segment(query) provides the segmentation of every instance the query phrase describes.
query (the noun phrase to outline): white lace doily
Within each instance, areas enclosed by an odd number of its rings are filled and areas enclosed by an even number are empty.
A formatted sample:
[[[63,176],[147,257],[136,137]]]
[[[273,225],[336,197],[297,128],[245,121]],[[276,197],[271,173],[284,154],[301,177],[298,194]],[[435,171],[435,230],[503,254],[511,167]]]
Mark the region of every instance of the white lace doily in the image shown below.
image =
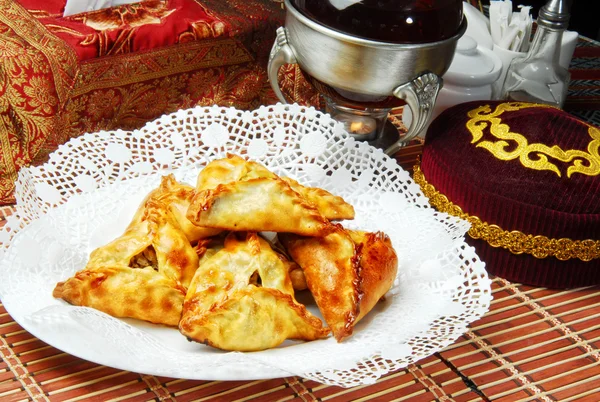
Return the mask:
[[[380,150],[348,138],[340,125],[321,112],[295,105],[275,105],[249,112],[217,107],[188,109],[163,117],[134,132],[117,131],[86,134],[60,147],[45,165],[21,170],[17,184],[17,211],[0,231],[0,298],[13,318],[33,335],[66,352],[104,365],[149,374],[190,379],[246,380],[297,375],[323,383],[347,387],[371,383],[388,372],[398,370],[445,347],[466,331],[467,325],[485,313],[491,300],[490,281],[476,252],[463,241],[469,224],[456,218],[435,211],[406,172]],[[307,185],[319,186],[343,197],[356,207],[356,220],[343,223],[349,227],[388,233],[399,256],[399,275],[387,297],[358,325],[353,336],[340,344],[332,338],[305,343],[288,341],[280,347],[263,352],[228,353],[187,341],[177,330],[133,320],[121,320],[92,309],[72,306],[51,296],[54,286],[85,266],[90,251],[121,234],[144,195],[158,184],[160,175],[173,171],[178,180],[193,184],[200,168],[213,159],[225,156],[229,151],[261,162],[278,174],[290,176]]]

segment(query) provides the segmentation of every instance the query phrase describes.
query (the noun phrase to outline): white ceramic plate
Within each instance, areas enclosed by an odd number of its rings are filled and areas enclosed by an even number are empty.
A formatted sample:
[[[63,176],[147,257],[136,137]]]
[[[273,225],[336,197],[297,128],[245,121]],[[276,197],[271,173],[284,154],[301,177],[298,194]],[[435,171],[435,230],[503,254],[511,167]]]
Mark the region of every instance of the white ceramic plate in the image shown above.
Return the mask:
[[[348,138],[340,126],[329,117],[313,109],[290,105],[276,105],[249,112],[228,108],[194,108],[163,117],[134,132],[117,131],[88,134],[72,140],[57,150],[43,167],[22,169],[17,186],[18,211],[0,231],[0,297],[12,317],[33,335],[66,352],[97,363],[121,369],[171,377],[212,380],[246,380],[298,375],[327,384],[350,386],[374,382],[378,377],[429,356],[452,342],[465,331],[468,324],[487,312],[491,298],[490,283],[481,261],[463,239],[469,224],[456,218],[435,212],[407,173],[381,151]],[[333,338],[305,343],[288,341],[276,349],[252,353],[227,353],[187,341],[177,330],[133,320],[117,319],[92,309],[72,306],[51,297],[55,283],[66,279],[85,266],[90,251],[121,234],[143,196],[158,183],[161,175],[172,171],[179,180],[193,184],[199,170],[211,159],[222,157],[230,151],[261,162],[278,174],[291,176],[308,185],[319,186],[343,197],[356,207],[356,220],[343,223],[349,227],[388,233],[400,259],[398,279],[386,299],[358,325],[352,338],[338,344]]]

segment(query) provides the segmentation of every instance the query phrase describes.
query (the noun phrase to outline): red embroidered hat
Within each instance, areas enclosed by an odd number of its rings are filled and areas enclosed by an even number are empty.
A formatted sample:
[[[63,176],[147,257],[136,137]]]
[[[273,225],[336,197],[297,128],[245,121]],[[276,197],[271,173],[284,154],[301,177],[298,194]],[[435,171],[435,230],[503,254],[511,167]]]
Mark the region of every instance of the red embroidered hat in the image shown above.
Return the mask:
[[[546,105],[512,102],[477,101],[458,105],[445,111],[429,126],[420,165],[415,166],[415,178],[435,208],[468,220],[472,223],[468,241],[474,246],[490,273],[512,281],[538,286],[566,288],[600,283],[600,129],[589,125],[563,111]]]

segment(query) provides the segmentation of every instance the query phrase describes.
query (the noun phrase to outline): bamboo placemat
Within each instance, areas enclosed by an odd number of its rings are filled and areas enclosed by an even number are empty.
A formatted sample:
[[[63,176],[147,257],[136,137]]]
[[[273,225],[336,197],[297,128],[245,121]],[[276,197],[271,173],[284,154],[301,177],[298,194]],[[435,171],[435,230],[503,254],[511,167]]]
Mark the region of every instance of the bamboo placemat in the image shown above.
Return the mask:
[[[514,284],[497,277],[492,282],[493,296],[490,311],[471,326],[467,333],[446,349],[400,371],[386,375],[374,384],[348,389],[325,385],[295,377],[258,381],[192,381],[159,377],[124,371],[98,365],[64,353],[32,336],[14,321],[0,303],[0,401],[77,401],[81,400],[122,401],[201,401],[205,400],[228,401],[348,401],[515,401],[599,401],[600,394],[600,287],[557,291]],[[11,207],[2,207],[0,211],[0,228],[15,209]]]
[[[496,278],[493,282],[493,299],[490,311],[471,326],[467,333],[446,349],[400,371],[386,375],[374,384],[348,389],[325,385],[295,377],[257,381],[192,381],[159,377],[124,371],[98,365],[64,353],[35,338],[15,323],[0,304],[0,401],[76,401],[80,400],[125,401],[253,401],[367,401],[591,401],[598,401],[600,389],[600,353],[598,349],[600,338],[600,288],[555,291],[518,285]]]
[[[492,281],[493,299],[489,312],[470,326],[469,330],[450,347],[402,370],[384,376],[374,384],[348,389],[324,385],[297,377],[255,381],[193,381],[160,377],[119,370],[89,362],[60,351],[34,337],[17,324],[0,303],[0,401],[282,401],[479,401],[600,401],[600,287],[560,291],[529,287],[496,278]],[[415,140],[395,158],[408,171],[422,149],[422,141]],[[14,207],[0,207],[0,228],[14,212]],[[391,116],[399,119],[400,112]]]

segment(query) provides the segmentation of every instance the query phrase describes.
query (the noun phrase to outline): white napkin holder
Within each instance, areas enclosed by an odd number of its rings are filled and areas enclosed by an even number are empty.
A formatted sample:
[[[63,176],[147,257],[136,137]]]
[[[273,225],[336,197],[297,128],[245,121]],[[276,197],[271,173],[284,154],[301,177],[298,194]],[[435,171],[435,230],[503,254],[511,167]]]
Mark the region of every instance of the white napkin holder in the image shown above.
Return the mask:
[[[77,14],[99,10],[125,4],[131,4],[140,2],[140,0],[67,0],[65,5],[65,9],[63,15],[65,17]]]

